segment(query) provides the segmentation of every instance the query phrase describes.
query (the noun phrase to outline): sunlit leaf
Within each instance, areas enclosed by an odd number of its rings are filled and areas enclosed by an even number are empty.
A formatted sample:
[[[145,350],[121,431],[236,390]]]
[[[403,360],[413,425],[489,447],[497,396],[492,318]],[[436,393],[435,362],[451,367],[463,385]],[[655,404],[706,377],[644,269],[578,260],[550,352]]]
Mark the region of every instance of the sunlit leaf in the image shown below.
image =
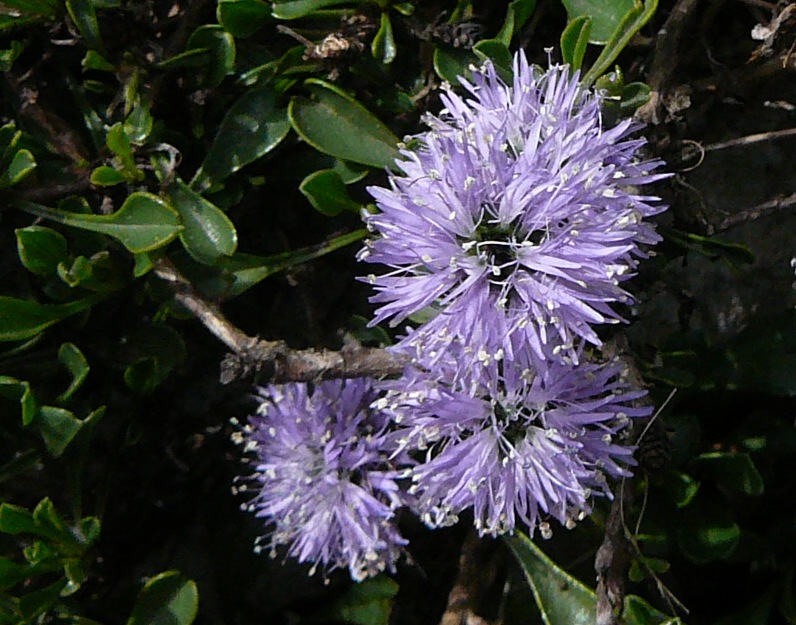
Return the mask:
[[[334,170],[321,170],[306,177],[300,185],[299,190],[320,213],[330,216],[335,216],[346,211],[357,212],[361,209],[361,205],[351,199],[347,191],[346,186],[340,176]]]
[[[177,571],[166,571],[149,580],[139,594],[127,625],[191,625],[196,615],[198,607],[198,593],[196,585],[193,581],[184,577]]]
[[[588,40],[597,44],[605,44],[614,33],[622,20],[634,6],[634,0],[561,0],[566,8],[570,20],[581,17],[587,17],[591,19],[591,29]]]
[[[200,191],[218,182],[274,149],[288,134],[290,127],[286,109],[277,105],[277,94],[268,86],[249,90],[233,103],[219,127],[218,131],[201,167],[190,185]]]
[[[372,42],[371,47],[373,57],[385,64],[389,64],[394,60],[397,53],[391,22],[389,18],[389,14],[386,11],[381,14],[380,26]]]
[[[326,7],[344,3],[347,0],[274,0],[272,7],[273,16],[279,19],[296,19],[304,16]]]
[[[294,96],[289,105],[289,118],[295,130],[308,143],[320,151],[342,159],[376,167],[387,168],[392,167],[398,154],[398,138],[378,119],[358,102],[333,85],[317,79],[308,79],[305,84],[308,90],[315,96],[314,100]]]
[[[67,260],[69,256],[66,239],[58,232],[43,226],[30,226],[15,230],[19,257],[24,267],[34,274],[41,276],[51,276],[55,274],[58,264]]]
[[[193,258],[199,262],[210,265],[216,264],[222,257],[233,255],[237,247],[237,235],[234,225],[224,212],[190,188],[181,179],[177,178],[166,190],[166,194],[171,204],[179,213],[184,227],[180,234],[180,239],[186,249]]]
[[[157,196],[144,192],[133,192],[125,201],[120,209],[111,215],[90,215],[65,212],[29,202],[17,202],[18,206],[28,212],[70,226],[108,235],[117,239],[131,252],[135,253],[152,250],[165,245],[176,237],[183,230],[177,212]]]
[[[28,149],[22,149],[15,153],[11,162],[0,178],[0,188],[10,187],[18,183],[34,171],[37,165],[33,155]]]
[[[562,33],[560,41],[562,58],[564,63],[571,65],[573,70],[577,70],[581,68],[583,59],[585,54],[591,30],[591,18],[586,15],[572,19]]]

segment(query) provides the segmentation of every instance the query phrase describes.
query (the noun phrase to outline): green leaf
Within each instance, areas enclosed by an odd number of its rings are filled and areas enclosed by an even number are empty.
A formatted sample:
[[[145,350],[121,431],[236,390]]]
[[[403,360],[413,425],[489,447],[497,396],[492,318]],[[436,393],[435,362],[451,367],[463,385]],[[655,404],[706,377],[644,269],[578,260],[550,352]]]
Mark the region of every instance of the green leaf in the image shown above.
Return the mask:
[[[591,30],[591,17],[584,15],[572,19],[563,32],[561,36],[561,50],[563,62],[570,65],[574,71],[581,68],[583,59],[585,54]]]
[[[28,212],[70,226],[104,234],[116,238],[131,252],[135,253],[153,250],[164,246],[176,237],[182,229],[177,212],[159,197],[146,192],[133,192],[125,201],[120,209],[111,215],[88,215],[64,212],[29,202],[17,202],[18,206]]]
[[[594,592],[577,579],[560,568],[523,533],[519,532],[515,535],[503,537],[518,561],[530,586],[545,625],[593,625],[595,621],[596,596]],[[622,623],[626,625],[653,625],[670,623],[670,617],[656,610],[637,596],[630,595],[625,597]]]
[[[23,426],[27,426],[32,421],[36,414],[38,407],[36,400],[27,381],[22,381],[6,376],[0,376],[0,397],[5,397],[9,399],[20,401],[22,421]]]
[[[531,588],[538,608],[546,625],[593,625],[595,621],[595,607],[596,601],[594,593],[581,582],[561,569],[523,533],[518,532],[515,536],[506,537],[505,540],[517,559]]]
[[[335,216],[343,212],[348,211],[358,213],[362,206],[351,199],[348,194],[345,184],[340,176],[333,170],[321,170],[307,176],[300,185],[299,189],[317,211],[328,216]]]
[[[221,180],[271,151],[287,136],[290,126],[286,109],[277,105],[277,94],[267,86],[249,90],[233,103],[223,120],[201,167],[191,183],[192,187],[200,191]]]
[[[255,33],[271,20],[271,11],[268,3],[261,0],[220,0],[216,11],[218,22],[225,30],[237,38],[247,38]]]
[[[24,618],[24,623],[30,623],[37,622],[37,618],[47,612],[58,600],[64,587],[68,581],[64,578],[44,588],[29,593],[21,597],[19,601],[19,608]]]
[[[25,50],[26,44],[20,41],[12,40],[10,43],[10,48],[0,50],[0,71],[7,72],[12,70],[14,63],[24,50]]]
[[[592,25],[589,42],[597,44],[605,44],[616,30],[621,21],[634,7],[634,0],[561,0],[566,8],[570,20],[581,17],[587,17],[591,19]]]
[[[470,73],[469,67],[472,65],[479,65],[478,56],[471,51],[461,48],[449,48],[437,47],[434,52],[433,59],[433,64],[435,71],[439,77],[455,86],[459,85],[459,77],[468,77]]]
[[[508,47],[511,43],[512,38],[517,34],[533,13],[536,5],[536,0],[513,0],[508,5],[506,17],[500,31],[495,38]]]
[[[348,0],[285,0],[287,1],[274,0],[272,7],[272,13],[275,18],[288,20],[299,18],[329,6],[345,3]]]
[[[0,341],[15,341],[27,339],[41,332],[50,326],[68,317],[88,309],[97,301],[92,298],[79,300],[64,304],[57,305],[49,304],[41,304],[34,301],[18,299],[0,295]]]
[[[0,504],[0,532],[13,535],[25,533],[35,534],[37,531],[37,526],[31,512],[21,507],[7,503]]]
[[[700,484],[694,478],[687,474],[678,471],[670,470],[659,478],[660,485],[678,508],[685,508],[693,499],[699,490]]]
[[[705,563],[731,556],[737,545],[742,531],[724,502],[709,500],[704,500],[700,497],[696,497],[693,503],[685,509],[679,526],[678,541],[681,549],[688,558],[698,563]]]
[[[133,182],[142,180],[144,176],[142,172],[137,168],[131,142],[121,122],[116,122],[108,131],[106,140],[108,148],[116,155],[121,163],[123,173],[127,179]]]
[[[764,493],[764,480],[748,453],[722,452],[712,452],[699,455],[696,459],[697,465],[705,475],[712,478],[725,490],[733,493],[751,496],[758,496]]]
[[[88,0],[66,0],[66,8],[71,18],[84,40],[87,47],[92,49],[99,50],[103,48],[100,31],[95,9],[92,3]]]
[[[11,162],[0,178],[0,188],[6,188],[14,185],[18,183],[34,171],[37,165],[34,157],[30,151],[26,149],[21,149],[15,153]]]
[[[67,389],[58,397],[58,401],[63,402],[68,401],[71,397],[82,385],[88,375],[90,368],[87,361],[81,351],[72,343],[67,343],[62,344],[58,352],[58,359],[68,370],[72,379]]]
[[[90,182],[94,185],[103,187],[112,186],[125,182],[127,179],[121,172],[110,166],[103,165],[96,168],[92,171],[90,178]]]
[[[388,625],[394,598],[400,589],[397,583],[385,575],[380,575],[351,587],[332,607],[325,616],[330,620],[344,622],[353,625]]]
[[[510,85],[513,78],[513,56],[509,49],[503,43],[496,39],[487,39],[478,42],[472,49],[481,60],[491,59],[500,77]]]
[[[50,454],[54,457],[59,457],[81,429],[82,421],[74,416],[72,412],[63,408],[52,406],[41,406],[32,423],[40,433]]]
[[[390,64],[395,58],[397,51],[390,19],[386,11],[381,13],[380,27],[373,40],[371,46],[372,56],[384,64]]]
[[[222,257],[234,255],[237,245],[237,235],[234,225],[224,212],[190,188],[178,177],[165,191],[170,203],[179,213],[184,226],[180,234],[180,240],[187,251],[198,262],[209,265],[217,264]]]
[[[36,275],[47,277],[55,275],[59,263],[68,261],[69,256],[66,239],[58,232],[49,228],[41,226],[30,226],[15,230],[19,257],[24,267]]]
[[[6,558],[0,557],[0,591],[9,589],[21,582],[30,578],[33,572],[32,567],[14,562]]]
[[[177,571],[166,571],[149,580],[139,594],[127,625],[191,625],[196,615],[198,607],[198,594],[195,582],[184,577]]]
[[[234,38],[219,25],[204,25],[196,29],[189,38],[185,50],[201,49],[210,51],[210,60],[207,75],[204,83],[204,87],[217,87],[225,77],[233,72],[236,54]]]
[[[619,23],[597,59],[582,79],[583,85],[590,85],[611,66],[619,54],[642,27],[651,19],[657,8],[658,0],[643,0],[643,6],[641,0],[632,0],[633,6],[624,16]],[[592,40],[595,36],[595,29],[593,23],[592,32]]]
[[[100,54],[95,50],[89,50],[82,61],[81,64],[84,69],[89,70],[112,72],[116,72],[116,67],[108,61]]]
[[[207,65],[211,62],[212,54],[210,48],[196,48],[175,55],[169,58],[154,64],[159,69],[168,71],[174,69],[203,67]]]
[[[320,151],[345,160],[381,168],[392,168],[398,155],[398,139],[382,122],[355,100],[333,85],[317,79],[309,79],[304,83],[316,99],[312,101],[302,97],[295,97],[291,100],[288,112],[291,123],[298,134],[308,143]]]

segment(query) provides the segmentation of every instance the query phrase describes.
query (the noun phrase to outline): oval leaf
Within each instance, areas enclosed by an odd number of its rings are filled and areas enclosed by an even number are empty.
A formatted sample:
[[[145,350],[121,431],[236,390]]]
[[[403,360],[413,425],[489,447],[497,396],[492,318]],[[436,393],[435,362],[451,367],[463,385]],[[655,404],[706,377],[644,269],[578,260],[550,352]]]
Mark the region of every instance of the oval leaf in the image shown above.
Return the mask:
[[[327,216],[335,216],[345,211],[358,212],[362,206],[350,198],[344,182],[338,173],[332,170],[321,170],[307,176],[302,182],[299,188],[302,194],[306,197],[316,210]]]
[[[195,582],[184,577],[177,571],[167,571],[156,576],[148,581],[140,593],[126,625],[190,625],[196,616],[198,605],[198,594]]]
[[[724,503],[712,500],[704,501],[697,497],[691,505],[685,509],[679,528],[678,541],[683,553],[690,559],[698,563],[704,563],[728,557],[733,553],[739,541],[741,530]]]
[[[191,189],[178,177],[173,184],[168,187],[166,193],[171,203],[177,210],[181,216],[184,228],[180,233],[180,239],[184,247],[194,259],[203,264],[214,265],[224,256],[231,256],[237,248],[237,235],[234,225],[223,211]]]
[[[120,209],[111,215],[82,214],[60,211],[30,202],[18,202],[17,206],[28,212],[69,226],[100,233],[116,238],[132,253],[136,253],[153,250],[165,245],[175,238],[182,229],[177,212],[159,197],[146,192],[135,192],[128,197]]]
[[[279,19],[294,19],[302,17],[325,7],[331,6],[344,3],[346,0],[292,0],[278,1],[273,2],[272,11],[273,16]]]
[[[387,12],[383,12],[381,15],[380,27],[371,45],[372,56],[384,64],[390,64],[394,59],[397,52],[393,34],[392,26]]]
[[[0,187],[13,186],[25,178],[35,169],[37,164],[33,155],[28,149],[22,149],[16,152],[7,169],[0,178]]]
[[[286,109],[277,106],[276,95],[269,87],[248,90],[231,106],[224,119],[201,167],[190,186],[201,191],[208,187],[213,183],[218,182],[274,149],[288,134],[290,127]]]
[[[342,159],[382,168],[392,167],[398,155],[398,138],[379,120],[358,102],[334,86],[317,79],[309,79],[305,84],[317,99],[311,100],[294,96],[289,105],[289,118],[295,130],[308,143],[320,151]]]
[[[219,24],[228,32],[237,38],[245,38],[252,35],[271,19],[270,5],[262,0],[220,0],[217,7],[217,16]]]
[[[570,20],[584,16],[589,17],[592,21],[592,26],[589,35],[589,42],[597,44],[604,44],[613,35],[623,18],[634,7],[634,0],[612,0],[608,2],[604,0],[561,0],[567,10]]]
[[[479,61],[478,56],[469,50],[458,48],[444,48],[440,47],[434,50],[433,63],[435,71],[440,78],[447,81],[453,85],[459,85],[458,77],[468,77],[470,73],[469,69],[470,65],[478,65]]]
[[[51,276],[55,274],[59,263],[67,261],[69,256],[66,239],[58,232],[49,228],[41,226],[31,226],[15,230],[19,257],[24,267],[30,272],[40,276]]]
[[[14,341],[27,339],[41,332],[50,326],[70,316],[90,308],[95,301],[91,299],[78,300],[67,304],[53,305],[41,304],[35,301],[25,300],[4,296],[0,296],[0,341]]]
[[[219,25],[206,25],[198,27],[191,35],[187,43],[186,50],[192,50],[197,49],[210,51],[210,60],[204,86],[213,87],[219,86],[225,76],[233,72],[236,53],[234,38]]]

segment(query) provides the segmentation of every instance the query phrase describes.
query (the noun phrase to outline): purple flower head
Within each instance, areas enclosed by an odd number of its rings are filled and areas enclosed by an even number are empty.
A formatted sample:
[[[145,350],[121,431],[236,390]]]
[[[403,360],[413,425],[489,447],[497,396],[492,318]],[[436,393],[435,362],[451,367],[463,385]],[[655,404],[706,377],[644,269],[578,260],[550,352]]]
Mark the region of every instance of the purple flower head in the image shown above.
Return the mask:
[[[254,473],[239,481],[238,490],[246,490],[252,497],[246,508],[269,521],[273,531],[258,540],[256,551],[261,549],[260,540],[265,539],[273,555],[278,545],[288,545],[288,555],[304,562],[320,565],[324,573],[347,566],[352,578],[358,581],[387,569],[392,571],[406,541],[401,537],[395,524],[395,510],[403,504],[397,481],[400,475],[386,448],[388,419],[369,406],[377,398],[370,379],[324,381],[313,386],[299,383],[269,386],[260,390],[262,402],[258,410],[237,438],[252,455],[248,458]]]
[[[427,524],[434,527],[456,523],[460,512],[473,507],[476,528],[483,534],[496,535],[514,531],[518,522],[549,532],[548,518],[554,518],[569,527],[590,510],[593,495],[611,495],[606,478],[630,475],[624,465],[633,464],[632,447],[621,436],[632,418],[650,415],[651,409],[636,407],[632,404],[646,393],[628,390],[619,364],[582,363],[574,367],[555,360],[539,361],[536,372],[505,363],[467,389],[461,383],[447,384],[420,372],[388,384],[388,393],[376,404],[390,413],[401,429],[398,444],[426,456],[413,470],[413,507]],[[455,366],[448,367],[446,379],[451,379]]]
[[[459,372],[506,358],[512,361],[530,348],[540,357],[553,345],[561,355],[576,358],[579,339],[600,345],[592,325],[622,320],[610,304],[633,301],[619,283],[633,275],[641,251],[639,244],[655,244],[660,238],[644,218],[665,210],[655,197],[640,194],[637,188],[666,176],[655,172],[661,161],[640,159],[637,152],[646,141],[630,136],[640,127],[628,119],[609,129],[602,126],[599,95],[586,91],[566,66],[554,66],[542,73],[528,64],[522,51],[515,57],[513,84],[504,83],[490,62],[473,73],[472,83],[460,78],[468,96],[464,99],[447,87],[440,116],[427,118],[429,130],[417,136],[418,151],[402,150],[401,175],[390,175],[390,188],[370,187],[380,212],[365,217],[369,228],[379,235],[362,250],[359,259],[388,266],[392,271],[368,278],[378,292],[371,300],[379,304],[374,323],[389,319],[396,324],[429,307],[437,314],[398,344],[429,368],[449,350],[463,348]]]

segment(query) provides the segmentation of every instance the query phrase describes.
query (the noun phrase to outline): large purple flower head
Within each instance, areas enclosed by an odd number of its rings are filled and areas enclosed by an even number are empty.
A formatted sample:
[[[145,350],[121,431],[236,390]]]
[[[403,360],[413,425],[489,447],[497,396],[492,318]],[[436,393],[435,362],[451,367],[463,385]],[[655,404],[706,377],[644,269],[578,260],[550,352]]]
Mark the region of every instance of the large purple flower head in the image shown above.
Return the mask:
[[[469,388],[440,381],[440,371],[432,378],[418,371],[388,385],[388,393],[376,404],[390,412],[402,431],[398,432],[400,446],[426,456],[413,470],[413,507],[427,524],[433,527],[456,523],[460,512],[473,508],[475,524],[480,533],[496,535],[514,531],[518,522],[549,532],[548,519],[553,518],[569,527],[590,510],[593,495],[611,495],[606,478],[630,475],[625,466],[633,463],[631,446],[622,437],[632,418],[650,415],[650,409],[634,405],[645,393],[630,390],[622,378],[623,369],[618,363],[569,365],[554,359],[538,362],[536,372],[506,362]],[[450,380],[453,366],[441,378]]]
[[[395,510],[402,505],[398,483],[399,474],[386,447],[387,417],[370,407],[376,397],[369,379],[323,381],[313,386],[299,383],[271,386],[261,389],[262,404],[236,438],[245,445],[254,473],[239,480],[237,489],[247,491],[252,497],[246,508],[267,519],[273,530],[263,538],[273,554],[278,545],[289,545],[288,555],[320,566],[325,573],[338,568],[348,568],[352,578],[358,581],[387,569],[392,571],[405,543],[395,524]],[[262,547],[258,538],[257,551]]]
[[[592,325],[621,320],[610,304],[632,301],[620,283],[633,274],[643,245],[659,241],[653,227],[642,219],[665,210],[655,197],[640,194],[637,188],[665,176],[654,172],[661,162],[641,159],[637,153],[645,141],[630,136],[639,126],[628,119],[609,129],[602,126],[599,96],[585,89],[565,66],[553,66],[544,73],[530,66],[522,52],[515,57],[513,84],[505,84],[490,62],[473,73],[472,82],[460,79],[468,97],[463,98],[446,88],[441,115],[427,117],[429,130],[416,137],[417,150],[402,149],[401,175],[390,175],[390,188],[370,187],[380,212],[366,217],[368,227],[379,236],[368,242],[359,259],[388,266],[392,271],[368,278],[378,292],[371,301],[381,304],[373,323],[391,319],[395,324],[429,307],[436,315],[402,340],[398,348],[408,348],[427,367],[448,350],[463,346],[462,372],[476,364],[514,358],[530,348],[541,356],[552,345],[561,356],[576,357],[579,338],[600,345]]]

